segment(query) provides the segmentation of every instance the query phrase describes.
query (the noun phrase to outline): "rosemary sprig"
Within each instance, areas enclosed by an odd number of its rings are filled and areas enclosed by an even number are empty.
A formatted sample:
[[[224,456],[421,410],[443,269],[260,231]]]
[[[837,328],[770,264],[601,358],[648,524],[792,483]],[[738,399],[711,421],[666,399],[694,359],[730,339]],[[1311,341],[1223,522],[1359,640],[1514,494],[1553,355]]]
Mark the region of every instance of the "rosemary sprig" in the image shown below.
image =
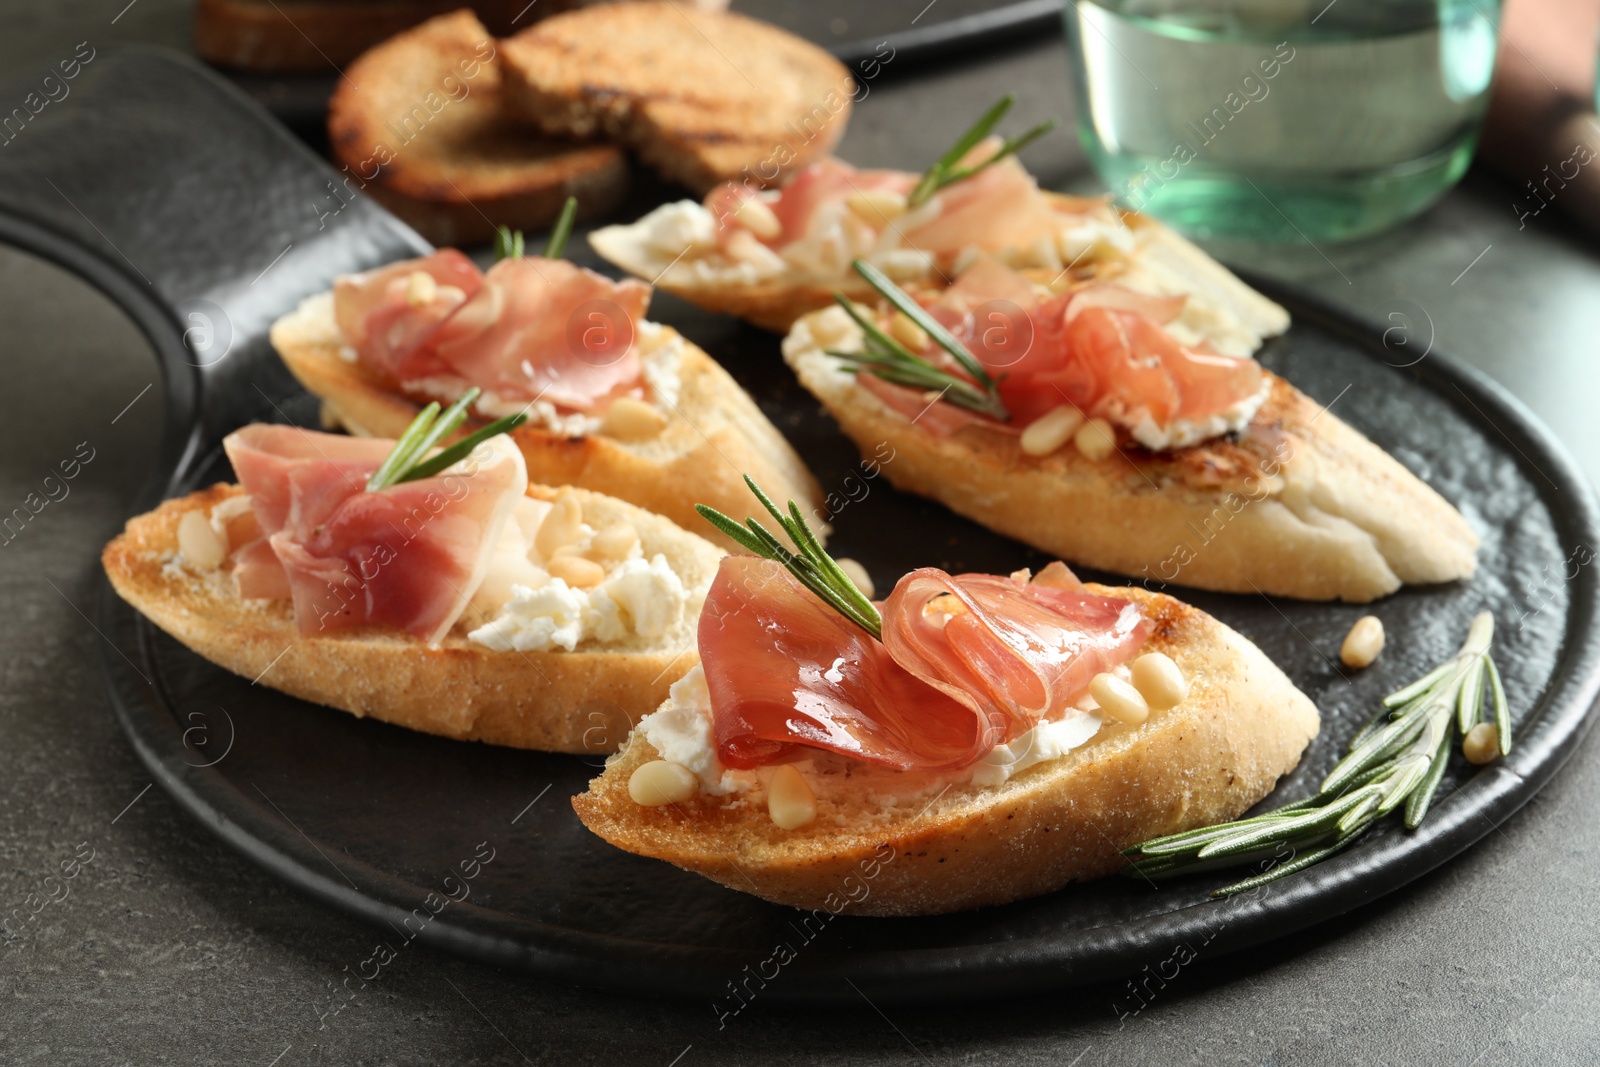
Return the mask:
[[[1488,695],[1502,756],[1511,749],[1509,710],[1497,670],[1489,654],[1493,633],[1493,617],[1486,611],[1473,619],[1466,640],[1455,657],[1385,698],[1377,717],[1355,737],[1348,753],[1323,781],[1316,796],[1256,817],[1150,840],[1123,851],[1131,861],[1126,873],[1155,878],[1283,858],[1262,873],[1213,891],[1213,896],[1225,896],[1256,888],[1305,868],[1349,845],[1375,822],[1403,805],[1404,826],[1413,830],[1425,819],[1443,775],[1454,739],[1452,724],[1462,737],[1484,719],[1484,697]]]
[[[979,163],[958,170],[958,164],[973,148],[989,134],[1015,103],[1016,95],[1007,93],[967,130],[947,152],[929,167],[907,198],[908,207],[915,207],[925,202],[942,188],[970,177],[1022,148],[1054,128],[1055,119],[1040,123],[1018,137],[1005,139],[1001,145],[991,156]]]
[[[512,230],[506,225],[502,224],[497,229],[494,244],[494,252],[496,261],[523,258],[525,251],[525,240],[522,230]]]
[[[747,519],[744,525],[711,507],[698,503],[695,510],[717,529],[754,554],[781,563],[803,585],[836,611],[878,640],[882,638],[882,619],[876,608],[826,552],[807,524],[795,502],[789,501],[786,516],[749,475],[744,475],[747,485],[800,552],[792,552],[754,518]]]
[[[578,205],[577,197],[569,195],[549,237],[542,258],[557,259],[562,257],[572,230]],[[525,254],[525,239],[522,230],[512,230],[505,224],[497,228],[494,246],[496,261],[511,258],[522,258]]]
[[[997,383],[969,350],[881,271],[863,260],[855,259],[853,267],[888,303],[917,325],[970,375],[970,379],[941,369],[912,351],[885,331],[841,293],[834,294],[837,302],[864,332],[864,350],[852,354],[828,349],[828,354],[851,364],[857,373],[864,370],[892,383],[938,393],[940,399],[1005,422],[1011,417],[998,395]]]
[[[423,408],[397,442],[395,447],[371,476],[366,486],[366,491],[378,491],[400,483],[431,477],[465,458],[483,441],[516,428],[526,421],[526,415],[518,414],[497,420],[449,446],[430,458],[423,459],[437,444],[461,425],[471,405],[480,396],[480,390],[475,387],[469,389],[441,415],[439,403],[433,402]]]

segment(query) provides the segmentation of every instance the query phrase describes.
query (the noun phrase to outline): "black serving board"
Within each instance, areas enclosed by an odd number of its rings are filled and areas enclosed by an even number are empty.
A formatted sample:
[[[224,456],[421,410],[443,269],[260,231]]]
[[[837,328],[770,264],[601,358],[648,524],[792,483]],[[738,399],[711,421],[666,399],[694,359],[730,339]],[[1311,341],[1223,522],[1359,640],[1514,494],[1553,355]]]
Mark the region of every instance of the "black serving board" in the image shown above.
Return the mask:
[[[128,738],[164,790],[229,845],[309,895],[371,923],[391,945],[410,939],[489,963],[598,986],[727,1000],[728,983],[769,969],[779,944],[800,950],[760,992],[766,1001],[903,1000],[988,996],[1094,982],[1162,966],[1179,943],[1239,951],[1343,913],[1401,887],[1481,839],[1551,778],[1588,727],[1600,680],[1595,569],[1563,562],[1600,539],[1594,495],[1567,455],[1519,404],[1482,376],[1436,352],[1415,363],[1384,344],[1382,330],[1257,279],[1295,315],[1295,326],[1261,358],[1375,440],[1459,506],[1483,538],[1479,573],[1468,583],[1405,590],[1371,608],[1179,591],[1258,643],[1322,709],[1323,730],[1276,799],[1307,795],[1382,695],[1453,651],[1477,610],[1493,610],[1499,624],[1495,656],[1515,697],[1516,751],[1488,769],[1454,766],[1424,827],[1410,834],[1386,823],[1342,855],[1245,898],[1207,900],[1221,875],[1162,884],[1114,878],[1010,905],[939,918],[815,920],[608,846],[582,829],[568,806],[600,761],[450,742],[302,703],[210,666],[149,625],[104,588],[98,617],[108,691]],[[315,408],[282,369],[264,337],[271,320],[339,273],[414,253],[425,247],[406,227],[364,200],[330,215],[315,208],[329,172],[242,95],[190,60],[149,49],[107,50],[78,77],[72,105],[47,112],[0,156],[0,239],[67,266],[113,297],[150,337],[161,365],[169,418],[161,456],[139,508],[229,475],[216,442],[240,423],[258,418],[312,422]],[[660,297],[652,315],[676,325],[723,361],[807,458],[825,488],[855,497],[836,514],[834,548],[867,564],[882,587],[915,564],[1001,572],[1044,562],[1038,554],[861,474],[854,451],[781,365],[773,336]],[[1350,623],[1374,609],[1394,636],[1377,666],[1356,675],[1337,667],[1335,651]]]

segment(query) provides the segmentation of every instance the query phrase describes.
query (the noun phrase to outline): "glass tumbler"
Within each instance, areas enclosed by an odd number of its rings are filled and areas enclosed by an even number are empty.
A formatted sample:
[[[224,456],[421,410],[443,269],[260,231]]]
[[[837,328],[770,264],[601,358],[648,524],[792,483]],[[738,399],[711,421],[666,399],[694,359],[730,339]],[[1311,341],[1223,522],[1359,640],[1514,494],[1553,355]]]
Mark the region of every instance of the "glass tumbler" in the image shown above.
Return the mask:
[[[1127,206],[1153,214],[1192,234],[1260,240],[1345,239],[1377,232],[1421,212],[1462,176],[1472,157],[1493,71],[1501,3],[1492,0],[1068,0],[1063,12],[1079,95],[1079,136],[1100,176]]]

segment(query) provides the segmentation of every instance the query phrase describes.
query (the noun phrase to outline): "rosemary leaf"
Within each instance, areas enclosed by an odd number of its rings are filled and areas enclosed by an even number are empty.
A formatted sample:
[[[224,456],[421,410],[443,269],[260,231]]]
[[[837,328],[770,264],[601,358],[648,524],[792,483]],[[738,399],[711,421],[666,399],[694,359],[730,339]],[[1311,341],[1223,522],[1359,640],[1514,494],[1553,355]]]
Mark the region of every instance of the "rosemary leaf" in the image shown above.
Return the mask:
[[[1452,738],[1447,729],[1441,732],[1439,743],[1427,775],[1418,787],[1407,799],[1404,814],[1404,823],[1407,829],[1413,830],[1424,820],[1446,769]]]
[[[1485,655],[1486,671],[1489,681],[1501,756],[1510,754],[1512,741],[1509,708],[1499,671],[1493,660]]]
[[[415,451],[415,444],[422,439],[440,411],[438,402],[432,402],[421,410],[397,441],[395,447],[368,479],[366,491],[378,491],[393,483],[397,474],[408,466]]]
[[[507,225],[501,225],[497,228],[494,247],[496,261],[514,258],[523,258],[525,251],[525,239],[521,230],[512,231]]]
[[[965,132],[921,177],[907,199],[908,205],[913,208],[924,203],[942,188],[970,177],[1018,150],[1055,127],[1054,119],[1040,123],[1019,137],[1004,140],[997,150],[983,161],[963,169],[956,169],[958,163],[994,129],[1016,101],[1015,94],[1007,94],[998,101]]]
[[[749,475],[745,475],[746,484],[783,531],[789,536],[797,551],[792,552],[756,519],[750,517],[743,526],[726,515],[704,504],[696,504],[696,511],[715,527],[753,554],[780,563],[806,588],[826,604],[879,641],[882,636],[882,619],[877,609],[824,550],[792,500],[785,515]]]
[[[576,196],[568,196],[561,213],[549,237],[544,253],[545,259],[558,259],[563,257],[566,245],[570,236],[578,207],[578,202]]]
[[[483,442],[501,434],[510,432],[527,421],[527,415],[519,413],[495,421],[456,442],[429,459],[416,464],[394,481],[398,483],[431,477],[442,472],[468,456]]]
[[[877,268],[858,257],[852,262],[853,269],[893,306],[928,334],[929,338],[951,355],[976,382],[987,391],[992,391],[996,384],[983,366],[969,350],[913,299]]]
[[[1480,719],[1485,688],[1484,670],[1480,662],[1471,669],[1463,680],[1457,696],[1457,705],[1458,727],[1463,735],[1470,731]]]

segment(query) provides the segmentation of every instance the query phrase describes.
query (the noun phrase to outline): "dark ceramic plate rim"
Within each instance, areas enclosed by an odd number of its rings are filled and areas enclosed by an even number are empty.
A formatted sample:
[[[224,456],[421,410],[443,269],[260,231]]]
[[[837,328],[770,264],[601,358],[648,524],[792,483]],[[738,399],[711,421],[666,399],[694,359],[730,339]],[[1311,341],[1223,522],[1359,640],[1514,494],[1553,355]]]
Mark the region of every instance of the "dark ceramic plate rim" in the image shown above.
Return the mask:
[[[1528,801],[1564,763],[1588,729],[1600,682],[1600,633],[1595,624],[1600,585],[1591,567],[1573,580],[1565,645],[1544,698],[1528,715],[1518,746],[1508,759],[1477,774],[1433,812],[1420,831],[1369,841],[1242,902],[1208,903],[1056,938],[934,949],[813,952],[796,961],[770,999],[818,1003],[854,996],[844,977],[877,999],[922,1001],[1086,984],[1137,970],[1157,949],[1204,933],[1213,952],[1232,952],[1304,929],[1392,892],[1462,852]],[[413,894],[409,883],[346,856],[340,866],[350,885],[324,874],[321,853],[293,827],[237,790],[218,772],[193,766],[164,696],[141,684],[119,653],[103,644],[102,661],[117,717],[138,754],[166,793],[225,842],[281,880],[377,927],[402,922]],[[748,961],[748,952],[638,941],[579,931],[467,905],[426,927],[420,940],[440,949],[484,962],[601,988],[700,996],[719,992],[728,972]],[[143,508],[176,491],[200,458],[199,408],[192,369],[167,353],[182,351],[167,313],[103,261],[66,246],[44,229],[0,215],[0,240],[32,251],[83,276],[115,299],[158,344],[168,405],[163,465],[144,495]],[[1453,390],[1518,453],[1525,468],[1553,487],[1546,498],[1564,543],[1600,541],[1595,496],[1573,461],[1537,419],[1497,384],[1474,369],[1436,353],[1413,370],[1419,384],[1454,402]],[[1285,286],[1254,277],[1251,282],[1283,302],[1297,318],[1317,323],[1373,357],[1380,329]],[[137,629],[139,654],[148,657],[154,628],[134,615],[102,579],[99,615],[107,633]],[[1219,932],[1217,908],[1229,908]]]

